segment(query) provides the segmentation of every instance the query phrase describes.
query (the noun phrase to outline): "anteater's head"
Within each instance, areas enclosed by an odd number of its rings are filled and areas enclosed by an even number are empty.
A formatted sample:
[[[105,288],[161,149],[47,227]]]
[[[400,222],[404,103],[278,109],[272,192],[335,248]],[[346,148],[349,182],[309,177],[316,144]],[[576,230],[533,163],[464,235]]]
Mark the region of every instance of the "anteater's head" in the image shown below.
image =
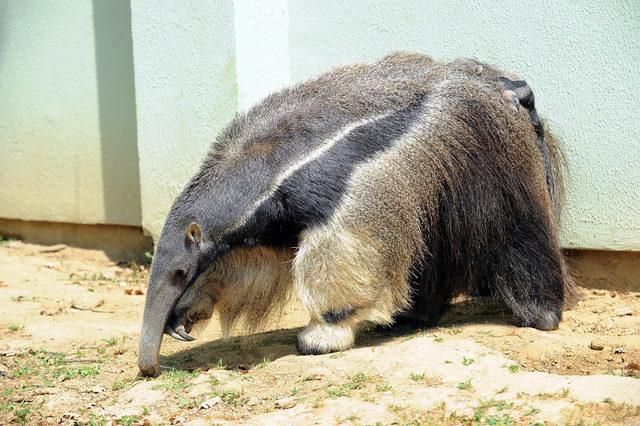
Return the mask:
[[[212,240],[197,221],[186,222],[177,218],[170,219],[166,222],[162,235],[157,244],[152,266],[144,313],[143,323],[139,348],[139,368],[144,375],[155,376],[159,373],[158,360],[158,355],[163,334],[166,330],[166,325],[177,301],[184,292],[196,279],[204,268],[214,259],[227,249],[224,245]],[[183,338],[188,339],[185,334]]]
[[[241,166],[215,164],[214,167],[205,160],[205,165],[175,201],[156,246],[147,294],[140,340],[138,364],[143,375],[152,376],[159,374],[158,356],[163,333],[167,333],[179,339],[192,340],[185,330],[172,328],[170,318],[179,299],[201,274],[222,256],[237,247],[252,246],[260,242],[273,243],[280,233],[272,226],[280,221],[283,215],[282,203],[269,191],[268,180],[259,179],[255,176],[265,174],[262,164],[253,164],[248,160]],[[212,168],[217,171],[214,176],[211,172]]]

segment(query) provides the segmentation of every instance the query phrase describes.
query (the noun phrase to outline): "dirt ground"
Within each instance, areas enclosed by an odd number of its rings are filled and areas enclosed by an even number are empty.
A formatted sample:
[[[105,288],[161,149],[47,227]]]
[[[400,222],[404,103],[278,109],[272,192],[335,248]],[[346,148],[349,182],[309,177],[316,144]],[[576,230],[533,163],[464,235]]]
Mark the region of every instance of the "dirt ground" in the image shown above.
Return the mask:
[[[559,330],[550,332],[512,326],[510,315],[491,300],[460,299],[439,327],[423,330],[393,331],[361,330],[355,349],[330,355],[301,357],[295,354],[294,339],[307,315],[296,305],[272,330],[250,338],[221,339],[215,318],[194,343],[165,340],[162,351],[163,374],[157,379],[139,378],[136,363],[138,338],[148,271],[144,265],[114,263],[100,252],[59,246],[47,247],[0,240],[0,424],[229,424],[477,424],[500,425],[523,424],[640,424],[640,293],[582,289],[583,299],[567,312]]]

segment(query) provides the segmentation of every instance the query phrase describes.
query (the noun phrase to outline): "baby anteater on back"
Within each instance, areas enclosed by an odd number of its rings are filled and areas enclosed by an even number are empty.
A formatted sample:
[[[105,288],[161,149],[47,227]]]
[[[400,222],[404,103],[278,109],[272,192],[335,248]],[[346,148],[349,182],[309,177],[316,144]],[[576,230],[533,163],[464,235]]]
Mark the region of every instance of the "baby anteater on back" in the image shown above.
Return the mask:
[[[375,63],[340,67],[309,81],[275,93],[232,122],[213,145],[203,165],[173,205],[156,248],[141,335],[139,365],[144,374],[158,374],[158,352],[163,332],[187,341],[192,325],[218,312],[225,332],[240,324],[251,329],[260,328],[283,307],[288,296],[295,295],[310,313],[310,324],[298,335],[297,348],[301,354],[317,354],[346,349],[353,345],[355,328],[365,320],[387,325],[403,317],[431,325],[439,320],[454,295],[484,287],[507,304],[519,325],[546,330],[556,328],[561,318],[565,288],[570,285],[557,236],[557,197],[550,196],[536,134],[525,112],[515,113],[492,81],[417,54],[393,54]],[[550,140],[551,173],[559,170],[559,148]]]

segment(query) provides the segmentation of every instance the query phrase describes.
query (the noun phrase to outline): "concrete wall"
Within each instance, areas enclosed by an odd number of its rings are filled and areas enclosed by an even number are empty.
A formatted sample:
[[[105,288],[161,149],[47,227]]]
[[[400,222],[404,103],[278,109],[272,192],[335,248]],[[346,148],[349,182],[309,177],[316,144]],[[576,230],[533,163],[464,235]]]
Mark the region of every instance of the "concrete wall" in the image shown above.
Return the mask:
[[[3,1],[0,6],[0,217],[32,220],[139,225],[141,217],[139,188],[129,2],[125,0],[104,1],[66,0],[61,2]]]
[[[442,60],[471,55],[521,73],[534,88],[539,109],[565,144],[571,165],[568,208],[564,227],[565,247],[640,251],[640,128],[636,116],[640,108],[640,4],[636,0],[559,2],[543,1],[438,2],[412,1],[258,0],[167,2],[117,0],[92,2],[67,0],[50,4],[30,1],[0,3],[0,217],[35,220],[142,225],[151,236],[158,237],[171,202],[200,164],[210,143],[238,109],[243,111],[274,90],[340,64],[376,59],[393,50],[421,51]]]
[[[166,215],[174,198],[200,165],[208,147],[221,129],[235,113],[237,102],[236,73],[234,46],[233,3],[226,1],[165,2],[160,5],[152,0],[139,0],[132,3],[132,21],[138,125],[138,137],[142,199],[142,227],[155,237],[159,236]]]
[[[640,250],[640,125],[637,117],[640,105],[640,3],[636,0],[605,2],[594,0],[564,1],[491,1],[487,2],[402,0],[375,2],[360,0],[340,1],[291,0],[289,4],[290,70],[293,81],[305,79],[336,64],[375,59],[393,50],[407,50],[423,52],[439,59],[473,56],[519,73],[527,79],[535,91],[537,106],[564,143],[570,164],[569,200],[564,223],[564,246],[571,248],[592,248],[622,250]]]

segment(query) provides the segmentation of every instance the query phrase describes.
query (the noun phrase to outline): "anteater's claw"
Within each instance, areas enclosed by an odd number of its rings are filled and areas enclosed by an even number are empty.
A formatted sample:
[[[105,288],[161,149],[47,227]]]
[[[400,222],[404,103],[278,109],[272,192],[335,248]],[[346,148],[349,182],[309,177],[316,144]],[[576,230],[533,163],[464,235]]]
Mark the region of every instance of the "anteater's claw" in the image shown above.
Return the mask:
[[[175,332],[176,332],[186,341],[192,341],[196,340],[196,338],[187,333],[185,327],[182,325],[180,325],[175,328]]]
[[[167,325],[165,329],[165,332],[175,339],[181,341],[188,341],[184,338],[173,329],[171,325]]]

